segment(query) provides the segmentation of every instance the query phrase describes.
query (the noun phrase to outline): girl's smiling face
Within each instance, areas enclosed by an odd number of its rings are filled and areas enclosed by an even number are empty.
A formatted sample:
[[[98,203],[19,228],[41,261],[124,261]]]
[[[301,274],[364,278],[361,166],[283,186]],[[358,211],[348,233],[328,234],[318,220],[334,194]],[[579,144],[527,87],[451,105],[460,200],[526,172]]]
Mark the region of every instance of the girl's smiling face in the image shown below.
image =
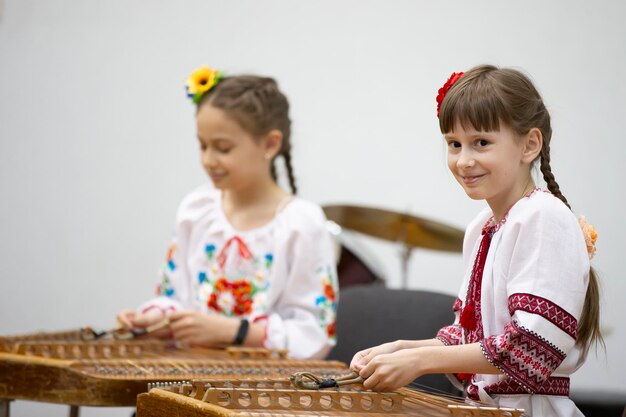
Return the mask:
[[[198,139],[200,146],[202,164],[216,188],[224,190],[239,190],[250,186],[269,175],[269,160],[263,138],[257,139],[250,134],[223,110],[209,105],[204,105],[199,108],[196,119]]]
[[[532,180],[530,174],[530,165],[534,158],[529,160],[526,135],[521,137],[505,124],[501,122],[499,131],[478,131],[469,125],[464,127],[461,123],[457,122],[453,131],[447,133],[443,136],[447,144],[447,160],[449,169],[470,198],[486,200],[495,214],[507,209],[521,197]],[[532,129],[531,133],[536,134],[536,129]]]

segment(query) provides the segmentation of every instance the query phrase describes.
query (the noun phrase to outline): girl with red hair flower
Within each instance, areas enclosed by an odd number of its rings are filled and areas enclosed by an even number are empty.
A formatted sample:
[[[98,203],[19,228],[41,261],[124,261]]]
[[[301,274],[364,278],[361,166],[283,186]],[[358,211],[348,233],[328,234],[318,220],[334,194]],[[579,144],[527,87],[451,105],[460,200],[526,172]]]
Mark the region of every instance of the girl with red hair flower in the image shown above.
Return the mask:
[[[526,410],[525,416],[583,416],[569,398],[569,376],[583,364],[590,345],[600,341],[598,283],[589,261],[595,252],[596,230],[581,219],[580,225],[556,181],[550,165],[550,142],[552,133],[549,114],[539,94],[528,77],[516,70],[483,65],[464,73],[455,73],[439,91],[437,111],[440,127],[447,147],[449,169],[469,197],[476,200],[485,200],[488,206],[469,225],[465,235],[463,252],[466,271],[461,289],[453,306],[455,322],[441,329],[432,340],[398,341],[357,352],[350,366],[364,377],[364,387],[379,390],[395,389],[429,373],[448,373],[455,384],[466,392],[468,399],[503,407]],[[536,187],[530,170],[536,162],[549,189],[543,190]]]

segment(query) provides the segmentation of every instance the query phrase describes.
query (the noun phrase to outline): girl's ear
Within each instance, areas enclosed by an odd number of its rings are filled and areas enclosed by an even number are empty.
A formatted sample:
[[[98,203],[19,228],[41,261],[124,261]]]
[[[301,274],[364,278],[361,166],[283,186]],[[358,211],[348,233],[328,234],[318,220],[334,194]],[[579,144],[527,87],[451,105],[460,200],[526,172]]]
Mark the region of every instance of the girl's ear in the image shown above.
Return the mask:
[[[273,129],[265,135],[263,139],[264,153],[266,159],[272,159],[280,153],[282,146],[283,137],[283,133],[279,130]]]
[[[523,137],[524,145],[522,155],[523,162],[530,164],[539,156],[542,148],[543,142],[543,138],[541,130],[537,128],[533,128]]]

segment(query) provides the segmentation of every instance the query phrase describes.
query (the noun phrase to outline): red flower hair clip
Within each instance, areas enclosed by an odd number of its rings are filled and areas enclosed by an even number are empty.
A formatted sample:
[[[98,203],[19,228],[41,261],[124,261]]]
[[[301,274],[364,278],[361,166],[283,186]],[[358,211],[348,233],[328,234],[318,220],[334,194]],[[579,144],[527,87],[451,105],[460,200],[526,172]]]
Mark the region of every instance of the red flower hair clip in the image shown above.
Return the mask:
[[[439,119],[440,108],[443,101],[447,93],[452,86],[460,79],[464,72],[460,72],[458,73],[454,72],[445,83],[438,91],[438,94],[436,98],[437,104],[437,116]]]

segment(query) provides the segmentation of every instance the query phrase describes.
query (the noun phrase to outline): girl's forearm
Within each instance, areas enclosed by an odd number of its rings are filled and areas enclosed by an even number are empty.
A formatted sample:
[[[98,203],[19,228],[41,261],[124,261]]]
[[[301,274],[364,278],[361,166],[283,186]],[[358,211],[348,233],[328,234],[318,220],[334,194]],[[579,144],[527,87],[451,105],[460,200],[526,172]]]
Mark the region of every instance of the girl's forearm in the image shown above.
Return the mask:
[[[416,350],[420,366],[423,374],[442,373],[469,373],[492,374],[499,374],[502,372],[490,363],[485,357],[482,352],[479,343],[451,346],[426,346]]]
[[[250,325],[248,334],[243,344],[248,347],[262,347],[266,337],[266,325],[257,323],[251,323]]]
[[[419,348],[431,346],[435,347],[436,346],[444,346],[443,342],[437,339],[433,339],[415,340],[399,340],[397,341],[399,349],[397,350],[408,349]]]

